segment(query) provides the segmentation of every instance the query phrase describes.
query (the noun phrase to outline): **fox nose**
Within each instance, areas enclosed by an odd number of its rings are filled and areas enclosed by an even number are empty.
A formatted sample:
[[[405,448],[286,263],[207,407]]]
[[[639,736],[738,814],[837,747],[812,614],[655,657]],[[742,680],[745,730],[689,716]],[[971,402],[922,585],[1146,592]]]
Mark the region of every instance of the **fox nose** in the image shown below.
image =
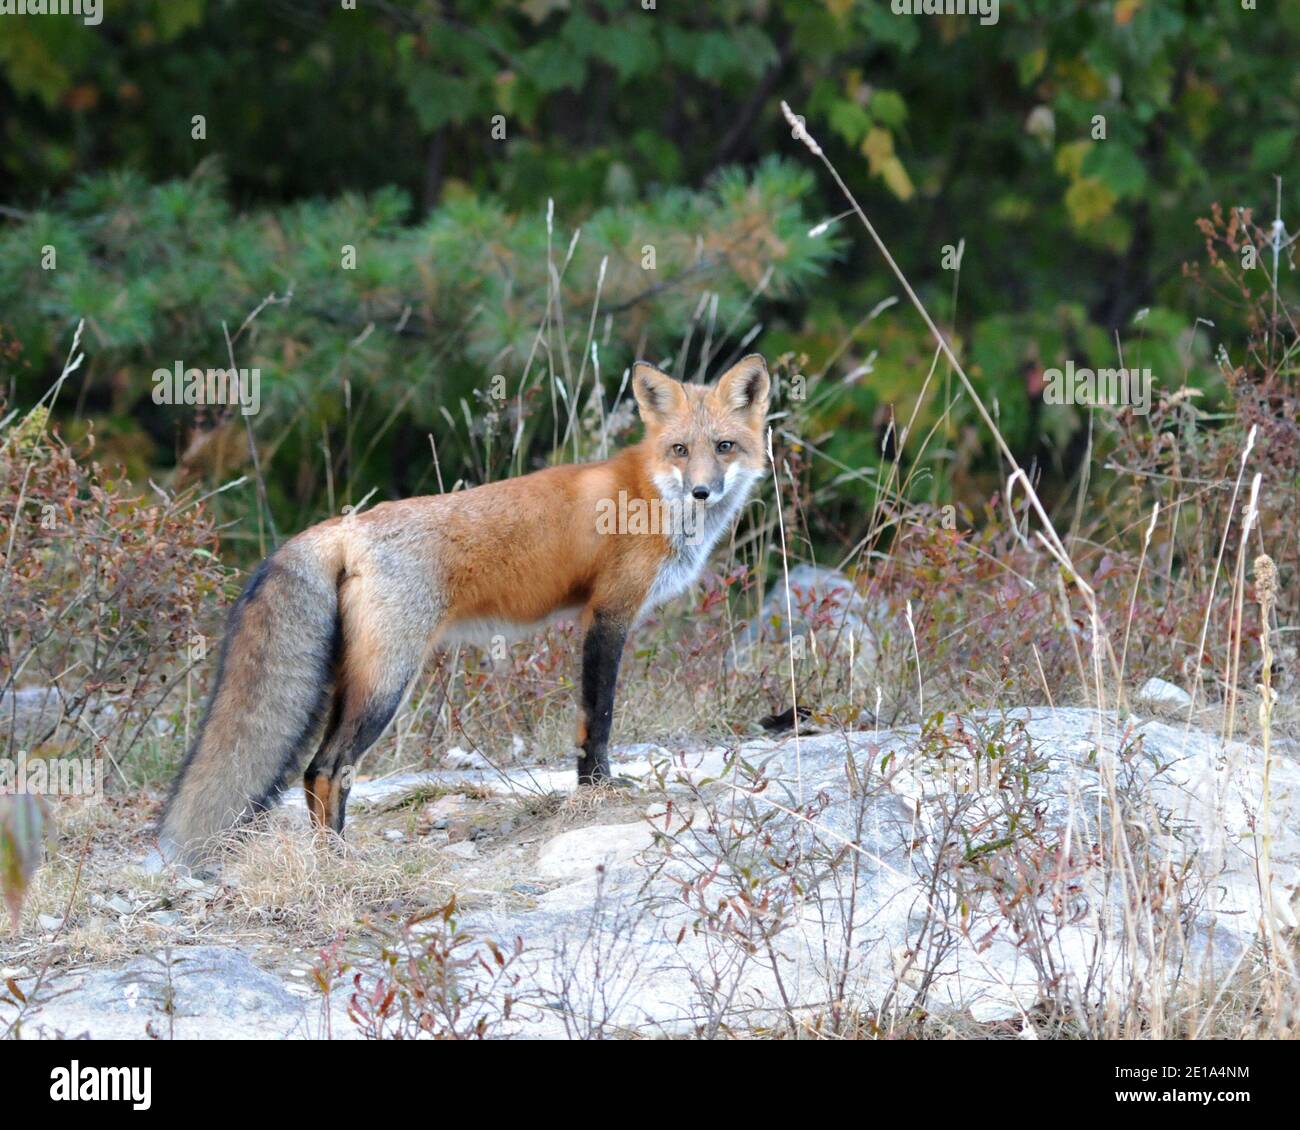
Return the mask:
[[[710,495],[710,491],[708,486],[701,484],[693,487],[691,493],[694,498],[702,501],[707,499]]]

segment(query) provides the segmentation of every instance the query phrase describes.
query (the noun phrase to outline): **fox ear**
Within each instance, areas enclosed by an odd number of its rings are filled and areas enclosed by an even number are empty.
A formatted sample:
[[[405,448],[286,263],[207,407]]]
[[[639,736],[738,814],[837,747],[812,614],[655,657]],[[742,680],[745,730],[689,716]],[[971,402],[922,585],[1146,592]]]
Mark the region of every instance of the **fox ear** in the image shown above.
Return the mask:
[[[633,371],[633,389],[642,419],[647,425],[660,426],[672,415],[685,409],[687,400],[685,391],[681,384],[670,376],[646,362],[637,361]]]
[[[760,421],[766,415],[770,391],[770,380],[764,358],[758,354],[751,354],[743,358],[723,374],[716,383],[715,394],[729,409],[754,416]]]

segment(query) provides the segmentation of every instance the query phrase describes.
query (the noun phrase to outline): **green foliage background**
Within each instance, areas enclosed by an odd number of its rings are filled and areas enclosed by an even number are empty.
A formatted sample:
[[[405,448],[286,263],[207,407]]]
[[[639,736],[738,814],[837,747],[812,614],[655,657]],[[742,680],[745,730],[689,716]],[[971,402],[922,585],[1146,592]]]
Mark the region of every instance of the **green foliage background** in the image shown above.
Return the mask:
[[[223,321],[233,333],[266,296],[278,296],[235,343],[239,364],[262,368],[264,411],[255,421],[274,514],[288,528],[375,488],[385,495],[431,488],[428,433],[436,433],[444,476],[475,481],[559,457],[562,413],[535,374],[559,370],[586,405],[599,375],[603,411],[638,352],[690,374],[729,355],[755,324],[754,347],[820,379],[805,427],[829,474],[878,462],[889,418],[909,419],[933,362],[932,344],[906,304],[867,317],[897,286],[846,221],[815,237],[808,230],[846,205],[779,116],[781,98],[803,115],[970,364],[1018,454],[1065,482],[1085,424],[1078,409],[1042,407],[1033,381],[1044,366],[1118,364],[1149,364],[1165,389],[1191,381],[1214,391],[1213,348],[1234,334],[1234,309],[1188,285],[1181,268],[1201,251],[1194,221],[1218,202],[1271,218],[1279,175],[1284,218],[1300,210],[1293,156],[1300,109],[1300,4],[1218,0],[1003,0],[994,26],[969,17],[897,16],[888,0],[721,0],[707,5],[626,0],[255,0],[108,0],[98,27],[68,17],[0,16],[0,378],[17,406],[33,402],[55,377],[78,317],[88,318],[86,383],[60,407],[138,478],[186,462],[216,480],[228,462],[194,457],[222,423],[151,403],[155,367],[226,364]],[[909,450],[934,428],[932,495],[981,499],[997,484],[997,463],[960,402],[944,416],[947,373],[938,369],[907,439]],[[560,302],[565,320],[537,358],[537,326]],[[483,400],[495,374],[505,376],[515,414]],[[943,249],[965,242],[960,274],[943,269]],[[341,246],[357,248],[357,270],[340,270]],[[45,246],[57,249],[57,270],[42,269]],[[205,116],[206,138],[192,137],[194,115]]]

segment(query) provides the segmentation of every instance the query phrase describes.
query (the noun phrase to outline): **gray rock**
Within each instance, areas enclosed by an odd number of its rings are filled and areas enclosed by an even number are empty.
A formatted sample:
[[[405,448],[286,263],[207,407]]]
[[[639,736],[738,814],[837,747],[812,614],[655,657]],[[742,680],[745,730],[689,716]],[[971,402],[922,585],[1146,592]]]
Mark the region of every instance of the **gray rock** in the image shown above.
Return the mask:
[[[63,707],[57,691],[52,687],[32,687],[12,690],[0,696],[0,735],[7,737],[12,725],[16,741],[21,742],[40,735],[53,726],[63,713]]]
[[[64,719],[65,703],[55,687],[25,687],[0,694],[0,735],[7,741],[12,727],[14,740],[19,744],[43,736]],[[121,719],[121,714],[117,705],[93,697],[89,702],[74,707],[84,720],[98,730]],[[175,727],[165,718],[154,715],[147,723],[147,732],[161,736],[169,735]]]
[[[1138,700],[1149,706],[1172,708],[1187,710],[1192,706],[1192,698],[1190,694],[1176,685],[1155,677],[1147,680],[1138,691]]]
[[[778,577],[766,595],[759,618],[747,625],[737,638],[736,654],[730,660],[737,666],[744,666],[763,644],[762,654],[770,654],[767,645],[795,640],[796,658],[827,653],[853,654],[855,665],[865,669],[874,666],[879,651],[878,618],[872,616],[865,599],[848,576],[838,570],[802,563],[789,571],[787,599],[785,577]]]
[[[84,1035],[97,1039],[146,1039],[148,1026],[165,1039],[173,1025],[177,1038],[231,1039],[242,1038],[269,1039],[316,1036],[320,1028],[320,1004],[291,992],[280,978],[258,967],[244,951],[220,946],[196,946],[134,959],[120,969],[87,969],[59,976],[54,986],[59,995],[51,997],[23,1026],[28,1035],[61,1033],[69,1038]],[[337,1035],[350,1035],[353,1027],[342,1018],[345,1005],[340,1000],[334,1029]]]
[[[476,751],[467,751],[457,747],[453,747],[444,754],[442,765],[447,769],[460,770],[491,769],[492,765],[486,757]]]
[[[948,851],[969,851],[1000,822],[1019,785],[971,776],[969,761],[941,767],[913,729],[746,742],[742,757],[768,775],[763,791],[749,796],[734,777],[712,786],[718,828],[699,810],[669,831],[670,852],[655,820],[566,830],[541,847],[534,870],[553,887],[528,906],[512,900],[467,916],[467,928],[498,938],[524,938],[529,982],[550,1008],[518,1015],[520,1035],[590,1035],[596,1014],[601,1032],[692,1033],[710,1015],[709,984],[719,970],[731,1004],[742,1000],[747,1023],[780,1013],[783,993],[799,1003],[824,1000],[835,971],[826,965],[852,931],[849,989],[856,1000],[875,1005],[893,990],[904,1006],[922,983],[922,967],[909,956],[924,941],[936,845],[957,797],[969,798]],[[1020,1017],[1053,991],[1070,1002],[1127,991],[1133,980],[1222,975],[1253,945],[1260,915],[1252,821],[1260,791],[1261,756],[1251,747],[1152,721],[1133,730],[1089,709],[1011,711],[1003,729],[1027,733],[1033,793],[1025,810],[1040,813],[1045,826],[1035,843],[1004,851],[1008,878],[1038,850],[1047,861],[1068,827],[1081,858],[1067,888],[1040,891],[1031,913],[1054,920],[1053,895],[1067,890],[1071,904],[1037,955],[1014,943],[1014,930],[972,867],[964,873],[970,889],[934,908],[953,947],[930,977],[925,1005],[933,1013],[964,1012],[980,1020]],[[1191,867],[1190,901],[1163,940],[1160,958],[1131,943],[1124,904],[1085,850],[1099,827],[1110,827],[1111,779],[1120,781],[1124,823],[1133,828],[1133,844],[1150,843],[1152,872],[1164,862]],[[1281,926],[1295,922],[1289,899],[1300,876],[1300,765],[1279,759],[1273,767],[1274,901]],[[747,916],[765,893],[779,898],[783,884],[768,862],[795,844],[820,864],[809,869],[768,949],[743,946]],[[768,847],[745,847],[730,864],[718,864],[728,836],[761,816]],[[729,751],[712,748],[689,760],[678,775],[698,780],[724,773]],[[737,863],[757,882],[743,904],[727,881]],[[702,929],[701,905],[724,908],[712,929]],[[1059,980],[1048,986],[1035,960],[1047,956]],[[813,817],[805,822],[789,814],[816,797]],[[998,719],[966,719],[970,736]],[[967,910],[961,929],[952,929],[963,897]]]
[[[962,733],[923,742],[916,728],[756,740],[686,751],[614,750],[611,760],[621,776],[668,779],[671,805],[637,806],[646,817],[562,830],[529,854],[485,856],[471,840],[437,849],[472,862],[479,875],[508,859],[510,889],[496,896],[479,889],[459,923],[477,937],[525,941],[517,1006],[505,1034],[532,1036],[695,1033],[727,1009],[737,1030],[779,1016],[785,999],[816,1009],[838,977],[838,954],[849,952],[846,995],[868,1008],[889,997],[906,1010],[924,983],[929,1014],[964,1013],[981,1020],[1024,1017],[1046,995],[1095,1013],[1132,986],[1224,975],[1256,945],[1261,912],[1256,866],[1263,760],[1258,748],[1155,720],[1139,724],[1085,709],[1037,709],[962,717]],[[239,949],[173,949],[176,1028],[180,1036],[312,1036],[320,1033],[320,998],[303,998]],[[168,1018],[165,972],[157,962],[138,958],[119,970],[91,969],[61,975],[59,987],[73,990],[43,1004],[30,1030],[142,1038],[149,1019],[165,1034]],[[1281,929],[1296,929],[1292,897],[1300,881],[1300,763],[1280,755],[1271,768],[1273,906]],[[1136,929],[1107,863],[1117,827],[1138,875],[1188,873],[1188,902],[1170,907],[1164,935]],[[1028,882],[1016,903],[1041,928],[1034,946],[1020,945],[993,887]],[[930,894],[940,846],[964,889]],[[1018,772],[1004,776],[968,755],[1000,744]],[[1009,811],[1025,814],[1033,839],[1001,845]],[[928,973],[921,966],[935,927],[951,948]],[[341,993],[333,1003],[335,1036],[352,1034]],[[795,856],[810,861],[792,885],[782,865]],[[742,761],[764,773],[761,790],[735,768]],[[1055,868],[1067,835],[1072,851],[1064,879]],[[493,786],[505,793],[517,786],[507,777]]]
[[[168,867],[168,862],[157,846],[150,846],[141,857],[135,860],[133,865],[140,875],[147,877],[161,874]]]

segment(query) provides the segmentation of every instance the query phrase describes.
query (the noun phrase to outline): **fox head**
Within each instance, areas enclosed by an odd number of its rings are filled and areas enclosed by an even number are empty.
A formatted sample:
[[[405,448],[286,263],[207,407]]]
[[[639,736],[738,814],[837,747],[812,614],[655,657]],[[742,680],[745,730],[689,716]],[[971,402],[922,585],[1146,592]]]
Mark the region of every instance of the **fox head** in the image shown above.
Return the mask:
[[[683,384],[643,361],[634,367],[633,389],[646,430],[646,444],[651,454],[652,477],[661,495],[669,501],[691,500],[708,508],[743,497],[764,469],[765,445],[763,426],[769,403],[770,381],[763,357],[751,353],[725,372],[713,386]]]

